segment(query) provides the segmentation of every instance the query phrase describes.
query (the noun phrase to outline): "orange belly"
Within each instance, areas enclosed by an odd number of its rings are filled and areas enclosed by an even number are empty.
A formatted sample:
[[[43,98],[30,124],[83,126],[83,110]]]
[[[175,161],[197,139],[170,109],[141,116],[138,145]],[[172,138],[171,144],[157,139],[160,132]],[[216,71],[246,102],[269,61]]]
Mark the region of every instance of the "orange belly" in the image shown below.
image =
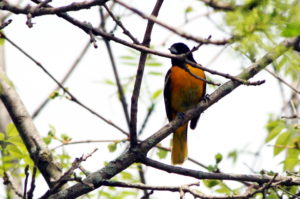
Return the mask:
[[[192,76],[182,68],[175,66],[173,66],[171,70],[171,74],[170,78],[172,83],[171,94],[171,106],[174,112],[174,118],[178,112],[183,112],[191,108],[197,104],[200,101],[204,94],[205,90],[205,82],[196,78]],[[195,68],[189,65],[187,65],[188,69],[194,74],[202,78],[206,78],[205,77],[204,71],[200,69]]]

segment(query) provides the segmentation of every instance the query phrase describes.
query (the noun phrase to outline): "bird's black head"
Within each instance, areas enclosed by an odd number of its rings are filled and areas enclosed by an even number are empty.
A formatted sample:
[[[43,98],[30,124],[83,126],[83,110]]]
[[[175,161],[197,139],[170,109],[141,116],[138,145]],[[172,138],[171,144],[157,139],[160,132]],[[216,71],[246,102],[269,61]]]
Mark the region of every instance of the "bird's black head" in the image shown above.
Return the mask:
[[[189,47],[185,44],[183,43],[174,43],[169,49],[172,54],[181,54],[186,53],[190,51]]]
[[[174,43],[169,49],[171,53],[177,55],[186,53],[190,52],[190,50],[188,46],[186,44],[182,43]],[[193,57],[192,53],[190,53],[187,55],[187,59],[191,61],[196,62]],[[174,66],[174,64],[178,65],[179,60],[176,60],[172,59],[172,63]]]

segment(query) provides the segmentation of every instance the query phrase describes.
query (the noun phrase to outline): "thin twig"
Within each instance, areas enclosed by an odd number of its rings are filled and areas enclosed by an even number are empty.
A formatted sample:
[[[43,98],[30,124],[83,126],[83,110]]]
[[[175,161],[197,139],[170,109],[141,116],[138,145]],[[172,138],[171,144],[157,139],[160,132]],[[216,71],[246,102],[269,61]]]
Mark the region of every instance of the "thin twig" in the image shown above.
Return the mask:
[[[71,11],[76,11],[84,9],[88,9],[94,6],[102,5],[106,3],[108,0],[90,0],[79,2],[74,2],[68,5],[54,8],[47,5],[48,2],[44,3],[43,1],[39,2],[38,5],[33,7],[29,5],[23,8],[21,8],[17,6],[12,5],[6,0],[1,0],[1,4],[0,6],[1,10],[6,10],[12,12],[16,14],[23,14],[27,15],[30,14],[30,17],[33,17],[45,15],[50,15],[64,13]]]
[[[70,98],[69,99],[82,107],[105,122],[106,123],[112,126],[118,130],[122,133],[128,136],[129,134],[125,131],[110,120],[107,119],[102,116],[90,108],[85,105],[81,102],[67,89],[50,73],[48,71],[44,66],[25,51],[20,47],[10,40],[7,36],[0,32],[0,37],[1,37],[5,39],[16,48],[23,54],[32,61],[38,66],[55,82],[64,92],[68,94]]]
[[[54,193],[62,186],[68,181],[73,180],[75,179],[69,177],[74,173],[74,170],[78,169],[83,161],[85,161],[95,153],[98,149],[96,147],[93,151],[85,155],[83,155],[79,158],[76,158],[73,162],[71,167],[55,182],[52,188],[47,191],[40,199],[45,199],[47,198]]]
[[[140,129],[138,133],[138,136],[140,136],[143,132],[149,120],[149,119],[153,112],[155,108],[155,104],[153,102],[148,109],[147,113],[144,119]]]
[[[71,66],[65,74],[65,75],[61,81],[60,82],[61,85],[65,85],[64,84],[68,79],[71,75],[75,69],[79,64],[82,59],[88,50],[90,46],[90,42],[87,42],[77,58],[75,60]],[[32,116],[34,118],[36,118],[43,108],[47,105],[50,100],[50,99],[48,96],[39,106],[33,113]],[[52,93],[59,89],[61,87],[57,86],[49,93]]]
[[[156,16],[152,14],[149,16],[145,14],[139,10],[119,0],[114,0],[114,1],[133,12],[141,17],[159,25],[180,36],[197,42],[198,43],[210,44],[219,45],[223,45],[229,42],[230,40],[231,39],[218,40],[214,41],[196,37],[187,33],[170,26],[170,25],[167,24],[158,20]]]
[[[24,188],[23,195],[23,199],[26,199],[27,197],[27,188],[29,176],[29,165],[26,165],[25,170],[25,175]]]
[[[51,150],[55,150],[61,147],[69,145],[81,144],[94,143],[100,143],[115,142],[124,142],[128,141],[128,138],[124,139],[118,140],[87,140],[75,141],[63,143],[57,146],[52,148]]]
[[[33,193],[35,189],[36,185],[35,187],[35,181],[37,170],[37,166],[36,168],[34,165],[33,170],[31,181],[31,185],[29,191],[27,193],[27,197],[28,199],[32,199],[33,197]]]
[[[290,84],[278,75],[273,72],[270,70],[266,68],[264,70],[266,71],[281,82],[292,90],[298,94],[300,94],[300,90],[297,89]]]
[[[112,49],[110,43],[110,41],[106,39],[102,40],[104,41],[110,60],[114,75],[116,83],[117,83],[117,87],[119,95],[119,97],[123,110],[128,128],[130,131],[130,120],[129,116],[128,107],[126,99],[120,79],[116,64]],[[100,8],[101,22],[101,27],[105,32],[105,25],[106,25],[104,17],[101,9]],[[105,4],[105,8],[108,9],[106,5]]]
[[[103,5],[103,6],[111,17],[116,23],[123,31],[123,33],[129,37],[135,44],[140,44],[140,43],[131,33],[131,32],[126,29],[125,26],[123,26],[122,22],[116,18],[109,8],[108,8],[106,4]]]

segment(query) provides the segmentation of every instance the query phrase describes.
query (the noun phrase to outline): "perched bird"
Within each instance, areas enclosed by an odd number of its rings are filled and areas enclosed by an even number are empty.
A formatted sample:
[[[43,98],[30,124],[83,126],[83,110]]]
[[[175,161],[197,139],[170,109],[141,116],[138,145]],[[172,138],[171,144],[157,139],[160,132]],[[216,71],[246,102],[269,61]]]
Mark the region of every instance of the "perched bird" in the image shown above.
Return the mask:
[[[200,100],[204,98],[206,90],[206,82],[195,77],[188,73],[187,69],[192,73],[197,76],[205,80],[205,74],[203,70],[193,67],[183,61],[176,59],[171,59],[172,67],[168,71],[165,78],[164,95],[165,107],[168,119],[170,121],[174,119],[178,113],[182,113],[195,106]],[[188,123],[185,123],[176,130],[173,135],[172,146],[172,153],[171,157],[172,161],[172,164],[182,164],[187,157],[187,133]],[[188,60],[196,63],[190,50],[186,44],[182,43],[174,43],[169,49],[171,53],[177,55],[187,53],[187,58]],[[198,120],[200,116],[200,114],[191,120],[190,125],[190,129],[195,129]]]

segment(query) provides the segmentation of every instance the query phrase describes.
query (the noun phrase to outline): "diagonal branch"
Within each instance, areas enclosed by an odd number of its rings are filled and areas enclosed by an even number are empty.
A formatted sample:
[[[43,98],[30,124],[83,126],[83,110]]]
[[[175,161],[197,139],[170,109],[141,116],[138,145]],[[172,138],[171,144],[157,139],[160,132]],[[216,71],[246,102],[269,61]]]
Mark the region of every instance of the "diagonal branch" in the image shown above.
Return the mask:
[[[60,169],[53,159],[51,153],[43,141],[33,122],[31,117],[25,107],[19,96],[9,81],[3,69],[0,67],[0,98],[4,104],[12,119],[29,153],[31,158],[42,174],[48,185],[50,188],[53,184],[53,182],[60,178],[62,174]]]
[[[107,119],[90,108],[77,99],[74,95],[59,82],[43,65],[26,52],[20,47],[17,45],[15,43],[2,33],[0,31],[0,38],[4,38],[5,39],[12,45],[16,48],[23,54],[32,61],[46,73],[59,87],[60,88],[69,96],[69,100],[77,104],[83,108],[88,111],[92,114],[99,118],[106,123],[117,129],[122,133],[126,135],[128,135],[129,134],[120,127],[111,121]]]
[[[49,197],[51,199],[56,199],[75,198],[91,191],[103,185],[103,181],[111,178],[134,163],[137,162],[142,162],[148,165],[154,166],[156,164],[159,169],[167,170],[169,172],[179,171],[181,175],[187,175],[187,170],[191,177],[206,179],[212,179],[233,180],[237,181],[244,180],[254,182],[269,183],[273,176],[251,175],[244,175],[220,173],[212,173],[202,172],[166,165],[159,162],[153,162],[154,161],[146,158],[145,157],[148,151],[158,143],[165,138],[181,125],[193,118],[224,97],[241,85],[241,82],[230,80],[221,86],[212,93],[209,101],[202,101],[194,108],[185,112],[185,116],[177,117],[158,131],[141,143],[130,150],[124,153],[114,160],[108,163],[107,166],[95,172],[90,174],[87,178],[82,181],[85,183],[78,183],[72,186]],[[265,67],[284,53],[297,42],[297,38],[292,38],[282,42],[281,44],[274,48],[264,56],[256,62],[252,64],[238,75],[238,77],[247,80],[251,78],[265,68]],[[281,180],[283,185],[300,185],[300,177],[288,177],[278,176],[275,181]],[[93,184],[93,187],[88,186],[85,184]]]
[[[175,173],[180,175],[192,177],[198,179],[215,179],[222,180],[243,181],[256,182],[262,184],[260,183],[265,183],[280,182],[281,185],[300,185],[300,177],[296,177],[288,176],[289,177],[281,176],[276,176],[276,178],[273,177],[275,176],[263,175],[259,175],[241,174],[219,173],[212,173],[189,169],[176,166],[172,166],[147,158],[141,160],[142,163],[148,166],[171,173]]]
[[[73,72],[78,65],[81,60],[88,50],[90,45],[90,44],[89,40],[85,45],[79,56],[78,56],[74,62],[68,70],[63,78],[60,82],[61,85],[64,85],[65,81],[66,82]],[[38,116],[41,111],[48,103],[50,99],[48,96],[36,109],[33,113],[32,116],[34,118]],[[53,89],[51,93],[52,93],[60,88],[59,86],[55,86],[57,87]]]

